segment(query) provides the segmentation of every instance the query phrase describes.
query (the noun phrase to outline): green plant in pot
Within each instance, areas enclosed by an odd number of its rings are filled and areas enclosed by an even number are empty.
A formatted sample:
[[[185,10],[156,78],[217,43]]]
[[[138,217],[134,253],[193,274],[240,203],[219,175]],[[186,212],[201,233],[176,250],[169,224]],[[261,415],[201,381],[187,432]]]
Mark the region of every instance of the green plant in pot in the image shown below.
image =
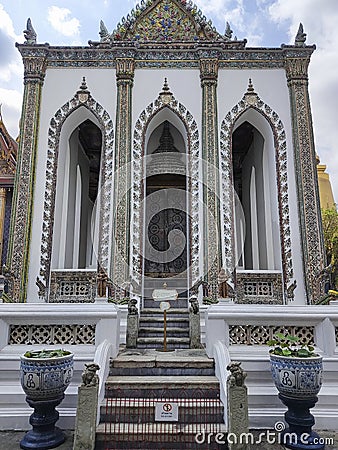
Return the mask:
[[[300,343],[298,338],[289,334],[278,333],[267,343],[272,347],[270,351],[270,359],[272,376],[282,402],[289,408],[285,415],[285,419],[289,426],[283,433],[285,439],[283,443],[287,448],[294,449],[303,449],[310,448],[313,450],[320,450],[324,448],[323,444],[315,443],[319,442],[317,433],[312,431],[312,427],[315,423],[314,418],[310,412],[310,408],[314,407],[318,400],[317,395],[319,393],[322,383],[322,375],[323,369],[322,358],[311,344]],[[304,441],[307,442],[304,447]]]
[[[288,334],[276,333],[273,339],[268,342],[268,345],[272,347],[270,351],[270,358],[272,374],[274,381],[279,392],[295,397],[302,397],[305,395],[317,395],[321,387],[322,381],[322,357],[316,353],[312,345],[299,343],[299,338]]]
[[[64,397],[64,392],[70,383],[73,375],[73,353],[67,350],[54,348],[49,350],[28,351],[21,356],[20,375],[21,386],[26,394],[26,401],[34,410],[30,418],[30,423],[34,428],[28,431],[20,443],[21,448],[26,449],[39,449],[54,448],[61,444],[65,439],[63,432],[54,425],[59,417],[59,413],[54,408],[60,404]]]

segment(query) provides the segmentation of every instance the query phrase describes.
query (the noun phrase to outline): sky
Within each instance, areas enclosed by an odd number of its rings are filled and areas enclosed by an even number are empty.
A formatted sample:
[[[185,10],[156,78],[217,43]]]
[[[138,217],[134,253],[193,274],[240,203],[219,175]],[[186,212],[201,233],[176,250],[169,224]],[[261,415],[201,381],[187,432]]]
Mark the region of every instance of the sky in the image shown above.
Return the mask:
[[[330,176],[336,202],[338,202],[338,10],[338,0],[195,0],[194,2],[211,21],[220,33],[224,33],[226,20],[230,23],[231,27],[238,39],[247,38],[247,47],[278,47],[282,44],[293,43],[300,21],[307,33],[307,45],[316,44],[317,48],[312,57],[309,70],[310,83],[309,87],[312,109],[316,149],[322,164],[326,164]],[[3,120],[13,137],[17,136],[22,99],[23,85],[23,68],[21,58],[15,47],[15,42],[24,42],[23,31],[26,27],[27,17],[31,18],[39,43],[48,42],[52,45],[87,45],[88,40],[98,40],[99,23],[101,18],[111,33],[119,22],[138,2],[128,0],[0,0],[0,98]]]

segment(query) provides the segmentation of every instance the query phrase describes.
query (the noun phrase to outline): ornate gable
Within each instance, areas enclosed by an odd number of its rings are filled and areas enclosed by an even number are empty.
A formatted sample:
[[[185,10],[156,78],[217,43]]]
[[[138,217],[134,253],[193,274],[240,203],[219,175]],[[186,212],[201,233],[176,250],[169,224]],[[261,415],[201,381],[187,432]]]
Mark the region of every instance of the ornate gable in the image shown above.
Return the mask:
[[[1,112],[0,113],[0,181],[7,178],[12,179],[15,173],[16,163],[17,150],[18,146],[17,142],[10,136],[3,122]]]
[[[224,37],[218,33],[213,25],[191,1],[181,0],[150,0],[146,1],[142,0],[140,4],[118,24],[116,30],[112,33],[111,38],[116,41],[126,40],[153,41],[163,42],[184,41],[207,41],[224,40]]]

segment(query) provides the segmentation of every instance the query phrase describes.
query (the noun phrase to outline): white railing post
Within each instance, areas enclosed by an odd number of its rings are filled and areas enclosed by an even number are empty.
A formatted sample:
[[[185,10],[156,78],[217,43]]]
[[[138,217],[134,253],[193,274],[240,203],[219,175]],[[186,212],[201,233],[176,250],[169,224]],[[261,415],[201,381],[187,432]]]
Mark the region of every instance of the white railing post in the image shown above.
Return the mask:
[[[330,319],[327,317],[315,326],[315,340],[317,347],[323,351],[323,353],[329,356],[333,356],[335,352],[336,348],[336,343],[335,326]]]

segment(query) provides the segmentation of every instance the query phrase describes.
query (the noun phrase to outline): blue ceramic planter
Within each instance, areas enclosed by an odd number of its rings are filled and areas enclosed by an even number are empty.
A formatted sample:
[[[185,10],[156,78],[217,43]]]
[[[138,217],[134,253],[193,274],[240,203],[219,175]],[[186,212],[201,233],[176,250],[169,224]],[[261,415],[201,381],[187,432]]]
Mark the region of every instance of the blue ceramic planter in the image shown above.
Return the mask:
[[[34,449],[38,449],[43,450],[55,448],[63,443],[65,439],[63,432],[54,425],[59,418],[59,414],[55,408],[60,404],[64,397],[64,392],[70,383],[73,375],[73,354],[64,356],[47,358],[29,358],[21,356],[20,376],[22,387],[26,394],[26,400],[30,407],[34,408],[34,411],[30,417],[30,423],[33,427],[32,430],[28,431],[20,443],[20,447],[25,450]]]
[[[279,392],[290,397],[300,398],[316,396],[320,390],[322,383],[322,373],[323,369],[321,356],[308,358],[303,358],[287,357],[270,354],[271,370],[273,379]]]
[[[315,422],[314,418],[310,411],[315,405],[318,400],[317,394],[319,393],[322,383],[322,357],[301,358],[287,357],[270,354],[271,370],[273,379],[278,390],[280,399],[288,409],[285,414],[285,420],[289,426],[282,434],[282,442],[286,448],[293,450],[323,450],[326,446],[320,442],[318,434],[311,430]]]

